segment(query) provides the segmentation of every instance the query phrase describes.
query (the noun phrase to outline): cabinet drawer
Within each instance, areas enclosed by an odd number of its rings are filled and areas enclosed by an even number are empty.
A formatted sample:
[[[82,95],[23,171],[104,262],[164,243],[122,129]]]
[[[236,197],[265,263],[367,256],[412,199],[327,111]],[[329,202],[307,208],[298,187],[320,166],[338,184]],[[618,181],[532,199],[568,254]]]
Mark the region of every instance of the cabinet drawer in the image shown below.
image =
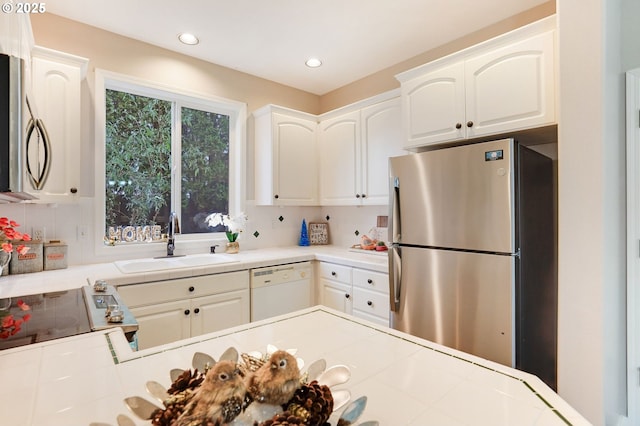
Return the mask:
[[[389,319],[389,304],[388,295],[355,287],[353,290],[353,309],[361,311],[385,319]]]
[[[389,281],[388,274],[364,270],[358,269],[353,269],[353,286],[388,294],[389,292]]]
[[[170,301],[186,299],[223,293],[249,288],[249,271],[239,271],[237,272],[201,276],[189,278],[119,286],[117,290],[129,308],[133,307],[151,305]]]
[[[351,284],[352,275],[352,268],[350,267],[328,263],[322,262],[321,261],[319,269],[320,273],[320,277],[329,280],[346,284]]]
[[[363,319],[382,326],[386,327],[390,327],[389,318],[382,318],[378,316],[369,314],[370,313],[359,311],[354,308],[352,315],[358,318]]]

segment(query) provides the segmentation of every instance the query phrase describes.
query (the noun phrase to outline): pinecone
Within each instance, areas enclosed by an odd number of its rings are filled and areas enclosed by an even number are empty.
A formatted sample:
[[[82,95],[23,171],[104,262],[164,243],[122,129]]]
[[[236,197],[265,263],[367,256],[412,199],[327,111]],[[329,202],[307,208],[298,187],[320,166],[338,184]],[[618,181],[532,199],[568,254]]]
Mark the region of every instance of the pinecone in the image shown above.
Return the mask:
[[[333,411],[333,398],[329,387],[325,385],[319,385],[317,381],[312,381],[312,383],[304,384],[297,390],[292,398],[283,408],[292,415],[301,418],[305,425],[321,425],[327,422]]]
[[[201,384],[205,377],[205,373],[200,373],[197,369],[193,370],[193,371],[189,369],[184,371],[171,385],[167,392],[171,395],[188,389],[194,390]]]
[[[259,424],[259,426],[290,426],[299,425],[303,426],[308,424],[302,419],[294,415],[287,411],[283,412],[283,413],[276,415],[271,419]],[[254,422],[254,426],[258,426],[258,424]]]
[[[196,371],[186,370],[173,382],[168,390],[170,397],[163,402],[165,408],[155,410],[152,414],[151,419],[151,424],[155,426],[170,426],[182,413],[185,407],[191,399],[195,390],[204,380],[205,374]]]

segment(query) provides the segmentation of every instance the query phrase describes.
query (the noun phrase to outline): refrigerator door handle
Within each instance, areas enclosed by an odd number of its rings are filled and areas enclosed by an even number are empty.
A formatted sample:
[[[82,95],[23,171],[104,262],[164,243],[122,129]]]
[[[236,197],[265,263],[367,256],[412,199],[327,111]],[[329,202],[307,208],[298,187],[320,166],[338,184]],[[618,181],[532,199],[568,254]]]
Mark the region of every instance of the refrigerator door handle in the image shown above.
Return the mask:
[[[391,177],[392,182],[390,206],[389,211],[389,218],[391,225],[389,228],[389,240],[393,243],[400,242],[401,238],[400,192],[400,183],[398,177]]]
[[[397,244],[393,244],[389,252],[389,274],[390,296],[390,308],[391,312],[398,312],[400,307],[400,300],[402,276],[401,248]]]

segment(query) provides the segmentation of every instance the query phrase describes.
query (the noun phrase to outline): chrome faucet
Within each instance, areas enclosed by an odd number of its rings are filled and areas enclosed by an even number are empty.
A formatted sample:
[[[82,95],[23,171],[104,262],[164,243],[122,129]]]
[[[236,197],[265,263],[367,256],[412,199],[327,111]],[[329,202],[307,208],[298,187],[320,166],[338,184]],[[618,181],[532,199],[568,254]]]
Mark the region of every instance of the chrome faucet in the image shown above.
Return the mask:
[[[179,223],[178,218],[175,212],[171,212],[169,217],[168,230],[167,255],[168,256],[173,256],[175,247],[175,234],[180,232],[179,227]]]

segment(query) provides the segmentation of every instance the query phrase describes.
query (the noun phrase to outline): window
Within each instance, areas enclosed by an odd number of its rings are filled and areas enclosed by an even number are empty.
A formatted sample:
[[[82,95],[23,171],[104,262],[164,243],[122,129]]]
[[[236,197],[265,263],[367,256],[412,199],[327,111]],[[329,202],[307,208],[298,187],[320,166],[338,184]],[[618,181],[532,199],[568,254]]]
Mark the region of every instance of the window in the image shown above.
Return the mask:
[[[160,240],[161,234],[166,232],[169,214],[177,212],[182,238],[198,239],[198,234],[205,234],[211,240],[211,233],[224,231],[223,227],[211,228],[205,222],[205,217],[214,212],[235,214],[241,210],[239,203],[243,193],[241,160],[245,105],[236,102],[217,99],[207,99],[175,90],[170,90],[101,71],[96,71],[96,132],[103,144],[99,144],[96,163],[97,175],[104,177],[96,183],[96,197],[105,200],[96,216],[101,224],[102,240],[118,246],[138,242]]]

